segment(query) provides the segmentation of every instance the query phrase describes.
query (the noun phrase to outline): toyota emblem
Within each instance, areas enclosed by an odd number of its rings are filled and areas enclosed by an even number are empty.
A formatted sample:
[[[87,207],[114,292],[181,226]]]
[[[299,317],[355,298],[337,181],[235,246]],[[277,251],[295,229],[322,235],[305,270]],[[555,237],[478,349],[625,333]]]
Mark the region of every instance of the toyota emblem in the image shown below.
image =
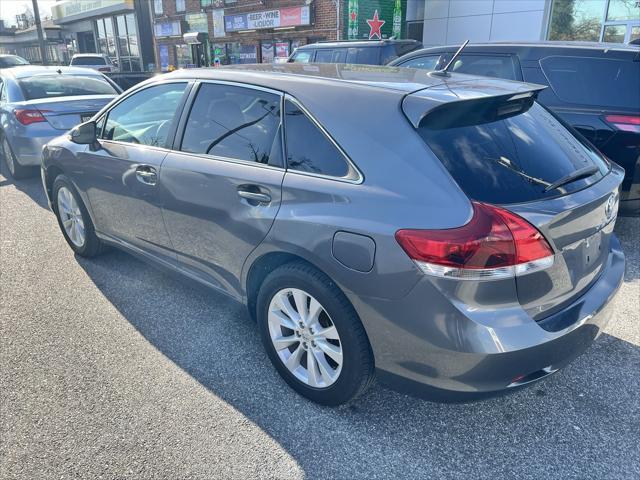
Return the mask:
[[[613,217],[615,204],[616,202],[616,194],[612,193],[609,197],[605,205],[605,213],[607,221],[612,219],[611,218]]]

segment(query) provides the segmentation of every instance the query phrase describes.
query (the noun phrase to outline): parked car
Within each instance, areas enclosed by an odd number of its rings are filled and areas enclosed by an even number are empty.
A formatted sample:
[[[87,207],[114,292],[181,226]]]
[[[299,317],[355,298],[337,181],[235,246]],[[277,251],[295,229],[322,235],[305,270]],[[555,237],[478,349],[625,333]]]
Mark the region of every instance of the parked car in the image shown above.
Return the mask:
[[[550,86],[539,94],[540,103],[551,109],[564,121],[576,129],[603,153],[623,167],[626,173],[622,191],[621,212],[634,215],[640,215],[640,48],[632,46],[575,42],[567,43],[548,42],[539,44],[523,43],[492,43],[467,45],[451,70],[457,72],[531,82]],[[447,46],[421,49],[393,61],[388,65],[433,70],[444,66],[459,46]]]
[[[288,61],[292,63],[323,63],[383,65],[396,58],[422,47],[421,43],[415,40],[398,40],[389,39],[378,41],[358,41],[320,42],[299,47],[293,52]]]
[[[115,73],[119,72],[118,66],[113,63],[108,55],[102,54],[92,53],[90,54],[74,54],[71,60],[70,66],[82,67],[97,70],[103,73]]]
[[[4,159],[12,176],[18,180],[38,171],[32,167],[40,165],[42,148],[48,141],[62,134],[78,124],[87,120],[122,91],[117,85],[100,73],[88,69],[68,67],[24,66],[0,70],[0,154]]]
[[[29,62],[25,59],[21,57],[16,55],[6,54],[0,54],[0,69],[8,68],[25,65],[29,65]]]
[[[381,380],[422,393],[462,396],[508,390],[551,375],[585,350],[612,316],[612,298],[623,280],[625,261],[619,242],[613,233],[623,172],[534,101],[541,85],[455,74],[440,78],[419,70],[347,65],[287,65],[181,70],[152,79],[130,91],[69,134],[55,139],[44,148],[42,173],[47,195],[66,241],[79,256],[99,255],[105,245],[116,246],[172,269],[246,304],[257,325],[267,352],[277,371],[294,390],[317,402],[330,405],[345,403],[364,391],[377,371]]]

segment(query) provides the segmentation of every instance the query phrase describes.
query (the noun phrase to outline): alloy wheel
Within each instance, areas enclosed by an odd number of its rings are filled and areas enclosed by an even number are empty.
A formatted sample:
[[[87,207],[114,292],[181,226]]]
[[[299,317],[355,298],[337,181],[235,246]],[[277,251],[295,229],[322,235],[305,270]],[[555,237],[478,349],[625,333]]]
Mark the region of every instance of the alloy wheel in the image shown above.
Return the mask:
[[[268,323],[270,338],[278,356],[285,366],[296,378],[310,387],[319,388],[328,388],[339,378],[343,363],[342,344],[337,330],[326,310],[315,298],[303,290],[292,288],[286,288],[277,292],[271,300],[268,312]]]
[[[67,235],[73,244],[80,248],[85,244],[85,227],[80,208],[73,195],[69,189],[65,187],[61,187],[58,191],[57,198],[57,203],[60,220]]]

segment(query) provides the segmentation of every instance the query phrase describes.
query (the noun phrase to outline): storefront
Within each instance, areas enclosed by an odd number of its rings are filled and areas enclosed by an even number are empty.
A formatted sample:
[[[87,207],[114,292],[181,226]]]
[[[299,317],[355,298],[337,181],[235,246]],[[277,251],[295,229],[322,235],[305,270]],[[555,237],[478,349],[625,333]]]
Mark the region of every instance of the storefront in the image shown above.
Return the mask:
[[[62,26],[69,35],[68,50],[73,53],[103,53],[109,56],[122,72],[137,72],[155,69],[155,57],[153,49],[149,8],[149,2],[145,0],[65,0],[55,4],[52,9],[54,22]]]

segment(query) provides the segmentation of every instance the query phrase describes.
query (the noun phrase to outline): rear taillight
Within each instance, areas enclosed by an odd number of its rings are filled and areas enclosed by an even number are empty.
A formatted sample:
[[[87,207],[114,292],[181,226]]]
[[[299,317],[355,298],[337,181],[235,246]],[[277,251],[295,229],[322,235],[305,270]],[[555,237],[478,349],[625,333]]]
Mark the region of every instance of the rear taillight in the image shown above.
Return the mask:
[[[635,133],[640,133],[640,116],[626,115],[608,115],[604,117],[606,121],[617,129],[623,131]]]
[[[552,249],[542,234],[533,226],[521,217],[501,208],[473,201],[474,214],[471,220],[463,227],[441,230],[399,230],[395,236],[399,244],[416,263],[424,273],[441,277],[464,279],[494,279],[514,277],[549,267],[553,264],[554,258]]]
[[[111,72],[111,68],[109,67],[100,67],[99,66],[98,71],[102,72],[106,72],[107,73]]]
[[[44,122],[46,120],[43,113],[48,111],[47,110],[27,109],[16,109],[14,113],[15,113],[16,118],[21,124],[25,125],[29,125],[33,123]]]

